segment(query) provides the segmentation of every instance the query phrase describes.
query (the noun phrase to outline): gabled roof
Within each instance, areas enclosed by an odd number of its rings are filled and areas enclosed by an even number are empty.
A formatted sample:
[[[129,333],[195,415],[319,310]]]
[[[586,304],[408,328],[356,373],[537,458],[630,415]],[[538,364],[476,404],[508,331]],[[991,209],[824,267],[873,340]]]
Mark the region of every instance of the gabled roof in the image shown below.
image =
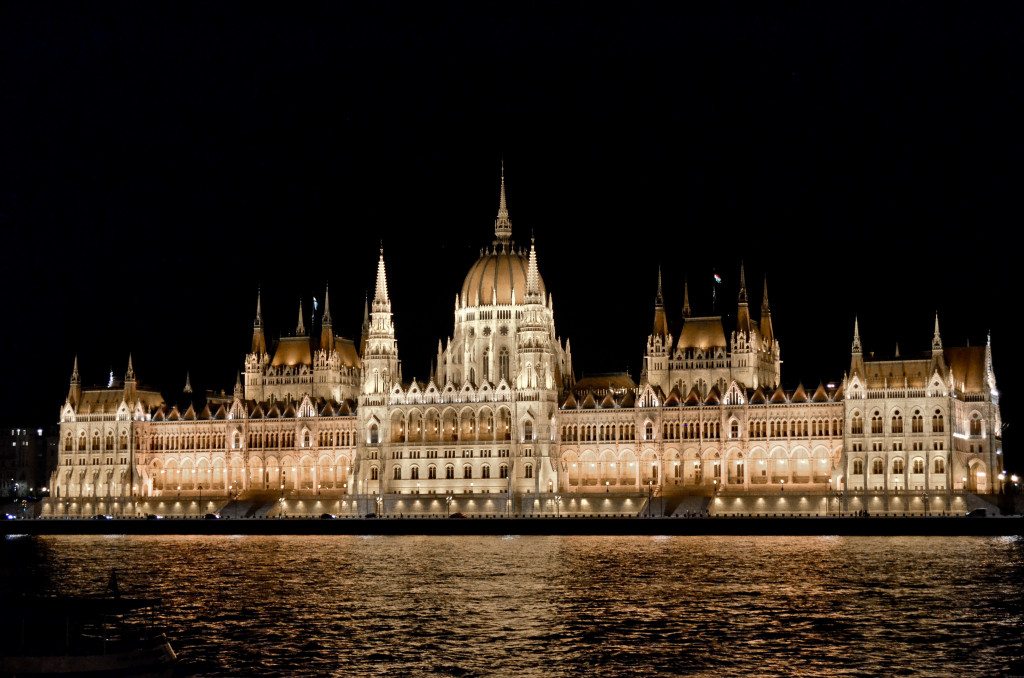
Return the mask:
[[[283,366],[312,365],[312,359],[310,338],[305,336],[297,337],[284,337],[279,340],[271,363],[273,367]]]
[[[804,387],[801,382],[793,393],[790,402],[797,403],[804,403],[808,402],[808,397],[806,391]]]
[[[581,405],[581,408],[586,409],[596,409],[596,402],[592,392],[588,392],[586,396]]]
[[[578,409],[578,404],[571,390],[567,395],[561,406],[562,409]]]
[[[787,403],[788,399],[780,384],[775,390],[770,399],[771,404],[780,404]]]
[[[716,385],[710,389],[706,398],[705,399],[705,404],[710,404],[717,405],[721,403],[721,393]]]
[[[601,401],[600,406],[603,409],[615,408],[616,404],[615,400],[612,396],[612,392],[608,391],[605,395]]]
[[[945,360],[953,376],[956,387],[961,388],[967,393],[984,393],[986,389],[985,380],[986,376],[985,353],[985,346],[973,346],[971,347],[954,347],[945,349],[944,354]]]
[[[756,388],[750,396],[749,399],[750,404],[764,404],[768,401],[763,390],[760,386]]]
[[[619,406],[623,408],[630,408],[634,407],[636,400],[636,394],[634,390],[631,389],[626,391],[619,402]]]
[[[677,345],[678,349],[694,348],[704,350],[713,347],[727,347],[727,345],[721,316],[709,316],[707,317],[694,317],[685,319]]]
[[[664,404],[666,406],[679,406],[684,398],[679,390],[678,386],[674,386],[666,398]]]
[[[701,397],[699,392],[696,386],[693,386],[690,390],[685,399],[684,404],[688,406],[698,405],[701,404]]]
[[[811,401],[817,403],[824,402],[828,402],[829,398],[823,383],[819,383],[819,385],[811,398]]]

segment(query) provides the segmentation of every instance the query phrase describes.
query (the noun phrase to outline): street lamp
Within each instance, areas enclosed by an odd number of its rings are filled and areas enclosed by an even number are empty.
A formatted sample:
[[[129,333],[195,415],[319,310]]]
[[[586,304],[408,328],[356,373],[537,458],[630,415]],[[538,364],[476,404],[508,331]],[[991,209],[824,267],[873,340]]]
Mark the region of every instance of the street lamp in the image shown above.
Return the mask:
[[[445,503],[446,501],[446,518],[450,517],[450,507],[453,501],[453,497],[449,495],[450,496],[446,496]]]
[[[652,504],[653,498],[653,480],[648,483],[649,486],[648,501],[647,509],[648,507],[648,517],[653,517],[653,508]]]
[[[556,517],[560,517],[560,511],[561,497],[557,495],[554,497],[556,508]]]
[[[383,499],[381,496],[377,496],[376,499],[377,508],[377,512],[378,516],[383,516]]]

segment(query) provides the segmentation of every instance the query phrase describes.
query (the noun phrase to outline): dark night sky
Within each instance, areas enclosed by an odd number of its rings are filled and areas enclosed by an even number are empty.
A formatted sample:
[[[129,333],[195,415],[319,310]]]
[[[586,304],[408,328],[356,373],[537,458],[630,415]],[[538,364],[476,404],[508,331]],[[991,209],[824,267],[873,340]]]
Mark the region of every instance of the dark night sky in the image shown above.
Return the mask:
[[[741,4],[612,11],[581,3],[504,3],[499,10],[373,3],[310,3],[261,11],[245,3],[21,3],[0,4],[0,219],[5,327],[0,342],[7,363],[0,415],[6,423],[33,426],[55,423],[76,351],[86,382],[101,382],[110,368],[121,374],[131,350],[140,379],[172,392],[190,369],[195,387],[231,388],[249,342],[257,284],[264,288],[264,315],[273,336],[294,328],[297,302],[332,286],[332,311],[342,333],[358,335],[364,290],[372,286],[378,243],[383,238],[405,377],[425,375],[438,338],[451,332],[453,297],[476,254],[492,237],[500,156],[504,155],[514,232],[522,243],[535,231],[542,273],[554,296],[558,333],[572,338],[577,375],[628,368],[636,378],[650,325],[657,264],[665,266],[666,299],[677,327],[685,273],[698,312],[709,312],[712,269],[724,274],[725,309],[733,312],[737,263],[745,258],[755,300],[767,273],[788,386],[840,378],[847,365],[853,315],[859,313],[866,350],[890,354],[898,340],[904,354],[927,349],[937,308],[947,345],[982,342],[991,327],[1011,456],[1021,362],[1011,347],[1019,286],[1011,282],[1011,250],[997,235],[1020,225],[1023,6],[997,3]]]

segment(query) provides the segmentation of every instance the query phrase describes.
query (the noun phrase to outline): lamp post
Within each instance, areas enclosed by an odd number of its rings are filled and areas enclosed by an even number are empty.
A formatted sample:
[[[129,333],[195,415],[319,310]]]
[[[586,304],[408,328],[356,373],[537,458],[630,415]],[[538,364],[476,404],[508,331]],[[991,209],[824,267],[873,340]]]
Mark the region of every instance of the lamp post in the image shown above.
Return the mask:
[[[556,517],[560,519],[560,511],[561,497],[557,495],[554,498],[556,509]]]
[[[380,496],[376,496],[377,513],[379,517],[383,517],[383,498]]]
[[[652,505],[653,497],[653,481],[649,481],[648,503],[647,507],[648,511],[648,516],[649,518],[653,517],[653,509]]]
[[[453,496],[449,495],[445,497],[446,509],[446,518],[450,517],[450,507],[453,501]]]
[[[202,492],[203,488],[202,485],[198,485],[199,501],[199,512],[201,513],[205,513],[205,511],[203,511],[202,500]]]

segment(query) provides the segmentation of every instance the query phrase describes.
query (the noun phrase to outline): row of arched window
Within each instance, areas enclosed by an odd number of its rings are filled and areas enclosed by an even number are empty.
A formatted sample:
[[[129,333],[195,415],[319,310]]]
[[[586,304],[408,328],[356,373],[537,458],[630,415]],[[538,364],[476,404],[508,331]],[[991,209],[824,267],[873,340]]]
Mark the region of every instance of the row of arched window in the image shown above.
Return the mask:
[[[78,439],[77,451],[82,452],[89,450],[94,451],[111,451],[115,449],[115,438],[113,434],[108,432],[105,438],[101,438],[99,432],[94,432],[92,439],[91,445],[87,446],[87,438],[85,432],[81,432]],[[126,432],[122,432],[118,438],[116,450],[126,450],[128,447],[128,440]],[[65,435],[63,450],[69,452],[74,451],[74,445],[72,435],[70,432]],[[136,434],[136,446],[139,439]]]
[[[632,423],[614,424],[574,425],[562,425],[561,430],[561,440],[566,441],[636,441],[636,425]],[[651,429],[651,436],[653,439],[653,429]],[[648,427],[652,426],[648,422]]]
[[[911,465],[911,473],[916,474],[924,474],[926,462],[923,458],[917,457],[912,460]],[[883,459],[879,458],[874,458],[871,462],[871,473],[875,475],[880,475],[884,473],[885,464]],[[892,474],[903,474],[906,469],[904,460],[902,458],[892,459],[891,468]],[[852,475],[864,475],[865,460],[861,459],[854,459],[852,465]],[[933,461],[933,473],[940,474],[945,473],[945,459],[936,457]]]
[[[870,419],[871,431],[872,435],[881,435],[885,433],[885,421],[880,411],[876,410],[871,415]],[[890,434],[904,434],[904,419],[901,411],[896,411],[890,419]],[[854,412],[850,424],[850,434],[855,435],[860,435],[864,433],[865,419],[859,412]],[[943,433],[945,428],[944,417],[941,410],[936,409],[932,416],[931,433]],[[920,410],[915,410],[911,418],[911,433],[924,433],[924,417]]]
[[[449,464],[444,467],[444,479],[453,480],[456,476],[456,469],[454,465]],[[474,479],[473,468],[470,464],[465,464],[462,468],[461,479]],[[438,467],[430,464],[427,468],[427,480],[434,480],[438,478]],[[491,466],[485,463],[480,470],[480,479],[491,479]],[[414,465],[409,470],[409,480],[420,480],[420,467]],[[507,464],[501,464],[498,468],[498,478],[504,479],[509,477],[509,469]],[[402,466],[395,465],[393,469],[393,480],[404,480]],[[525,464],[524,469],[524,478],[533,478],[533,464]],[[371,470],[371,480],[379,480],[378,469],[374,466]]]

